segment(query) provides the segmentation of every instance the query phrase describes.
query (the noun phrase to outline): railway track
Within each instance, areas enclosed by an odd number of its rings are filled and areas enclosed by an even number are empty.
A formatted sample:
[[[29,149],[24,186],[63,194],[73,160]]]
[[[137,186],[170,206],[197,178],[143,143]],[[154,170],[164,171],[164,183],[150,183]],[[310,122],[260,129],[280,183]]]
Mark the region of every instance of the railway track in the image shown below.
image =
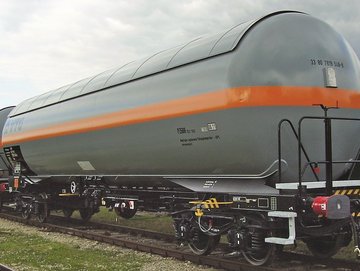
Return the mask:
[[[34,220],[25,220],[18,215],[6,213],[0,213],[0,218],[6,219],[28,225],[42,228],[43,230],[57,232],[106,243],[148,253],[159,255],[165,257],[171,257],[179,260],[192,262],[201,265],[205,265],[219,269],[234,271],[251,270],[258,271],[265,270],[269,271],[280,270],[317,270],[354,271],[360,270],[360,262],[333,259],[327,260],[321,260],[310,256],[286,252],[281,253],[272,265],[268,266],[253,266],[247,263],[237,255],[229,255],[226,251],[226,247],[220,245],[220,248],[208,256],[202,256],[196,255],[191,252],[185,247],[180,247],[176,244],[175,239],[172,235],[156,232],[122,226],[93,222],[87,222],[85,225],[81,220],[75,219],[69,219],[58,216],[51,216],[48,223],[40,223]],[[0,269],[1,270],[12,270],[10,269]]]
[[[2,264],[0,264],[0,271],[16,271],[7,266]]]

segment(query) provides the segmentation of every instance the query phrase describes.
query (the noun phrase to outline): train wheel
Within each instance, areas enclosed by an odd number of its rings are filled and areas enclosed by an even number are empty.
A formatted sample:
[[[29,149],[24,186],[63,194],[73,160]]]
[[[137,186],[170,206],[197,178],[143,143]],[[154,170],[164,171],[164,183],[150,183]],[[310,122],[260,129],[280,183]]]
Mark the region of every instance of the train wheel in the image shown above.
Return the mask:
[[[267,223],[266,218],[262,215],[254,214],[248,217],[251,222],[253,227],[250,228],[249,237],[250,238],[248,248],[242,251],[244,258],[251,264],[255,266],[267,265],[271,263],[274,257],[276,250],[276,245],[265,242],[265,238],[269,236],[269,233],[263,228]]]
[[[74,211],[73,209],[68,208],[64,208],[63,211],[64,217],[69,218],[71,217]]]
[[[50,214],[50,211],[48,210],[42,210],[37,216],[37,220],[41,223],[45,223]]]
[[[21,213],[22,218],[27,220],[30,219],[31,213],[30,207],[31,206],[27,205],[23,207],[22,206]]]
[[[47,200],[47,195],[45,194],[41,194],[40,193],[39,198],[41,202],[40,201],[38,208],[37,220],[41,223],[45,223],[50,214],[50,209],[48,208],[48,204],[46,200]]]
[[[337,235],[339,236],[332,236],[316,238],[312,238],[311,240],[306,240],[306,244],[311,253],[316,257],[324,259],[329,258],[336,254],[343,245],[344,241],[344,240],[343,236]]]
[[[122,202],[120,205],[120,206],[114,208],[116,214],[121,217],[126,219],[130,219],[131,218],[135,215],[137,211],[137,207],[135,203],[136,202],[132,202],[131,204],[133,205],[131,210],[131,207],[130,209],[130,202]]]
[[[219,243],[220,243],[221,235],[216,235],[217,236],[214,236],[213,248],[214,250]]]
[[[121,217],[126,219],[130,219],[131,218],[136,214],[136,210],[124,209],[123,209],[119,207],[120,208],[114,208],[116,214]]]
[[[90,220],[94,212],[93,211],[91,208],[84,208],[79,210],[80,214],[81,217],[84,222],[86,222]]]
[[[218,236],[210,236],[205,234],[201,232],[197,232],[197,237],[189,241],[189,247],[194,254],[199,255],[207,255],[211,253],[214,249],[220,239]]]
[[[275,245],[271,244],[265,244],[267,245],[262,244],[263,247],[261,249],[253,251],[244,251],[242,252],[245,259],[251,264],[255,266],[259,266],[263,265],[270,264],[273,258],[276,249]]]

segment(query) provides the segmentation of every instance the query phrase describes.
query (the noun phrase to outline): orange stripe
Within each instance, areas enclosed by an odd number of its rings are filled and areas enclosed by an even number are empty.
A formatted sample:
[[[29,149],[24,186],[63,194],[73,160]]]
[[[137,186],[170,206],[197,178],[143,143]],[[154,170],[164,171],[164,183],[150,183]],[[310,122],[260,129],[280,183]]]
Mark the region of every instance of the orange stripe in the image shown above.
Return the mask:
[[[334,89],[315,87],[296,87],[274,86],[259,86],[255,87],[241,87],[225,89],[163,102],[130,109],[62,123],[42,128],[7,135],[3,137],[2,145],[9,145],[23,142],[86,132],[158,120],[173,118],[214,111],[240,107],[263,106],[313,106],[313,104],[323,104],[327,106],[335,106],[337,102],[340,108],[360,108],[360,93],[353,90]]]

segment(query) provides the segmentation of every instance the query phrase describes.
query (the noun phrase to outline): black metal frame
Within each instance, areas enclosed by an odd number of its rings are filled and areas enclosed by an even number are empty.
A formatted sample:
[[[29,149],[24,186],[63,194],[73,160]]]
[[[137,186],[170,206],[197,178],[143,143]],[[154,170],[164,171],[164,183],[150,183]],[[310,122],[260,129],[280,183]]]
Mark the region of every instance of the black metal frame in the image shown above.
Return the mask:
[[[292,122],[287,119],[283,119],[279,122],[278,127],[278,161],[281,161],[282,157],[281,136],[281,132],[283,124],[286,123],[290,125],[290,127],[294,134],[298,143],[298,190],[300,195],[303,189],[302,182],[302,178],[306,168],[310,166],[313,173],[317,181],[320,181],[314,169],[317,164],[326,164],[326,184],[325,191],[326,195],[331,195],[333,192],[333,164],[346,163],[360,164],[360,160],[346,161],[334,161],[332,155],[332,120],[341,121],[360,121],[360,118],[328,117],[327,111],[330,109],[336,109],[332,107],[327,107],[320,105],[324,112],[324,116],[305,116],[301,118],[298,122],[298,127],[297,132]],[[311,161],[309,156],[306,151],[302,143],[301,139],[302,125],[305,120],[324,120],[325,128],[324,126],[325,134],[325,161]],[[279,177],[278,182],[282,182],[282,166],[280,162],[278,164],[278,175]],[[302,155],[303,153],[307,161],[307,163],[302,171]]]

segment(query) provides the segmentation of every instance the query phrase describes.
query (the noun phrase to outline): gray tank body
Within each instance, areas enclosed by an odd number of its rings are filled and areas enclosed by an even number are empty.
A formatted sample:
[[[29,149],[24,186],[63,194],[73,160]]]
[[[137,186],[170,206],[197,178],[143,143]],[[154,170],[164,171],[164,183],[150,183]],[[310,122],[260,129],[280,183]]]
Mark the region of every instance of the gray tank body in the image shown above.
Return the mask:
[[[181,178],[200,177],[247,178],[265,177],[276,171],[277,151],[277,126],[280,119],[287,118],[296,123],[303,115],[323,116],[323,111],[312,104],[339,105],[340,109],[329,111],[331,116],[360,117],[360,67],[358,58],[344,38],[325,23],[306,14],[295,12],[278,12],[254,21],[242,24],[216,35],[196,39],[188,43],[83,80],[25,101],[13,110],[5,125],[3,135],[3,147],[20,146],[21,153],[29,168],[37,175],[106,175],[121,176],[116,180],[121,181],[123,176]],[[354,159],[360,146],[359,134],[360,126],[347,123],[333,123],[334,145],[334,159],[345,160]],[[303,139],[312,160],[324,160],[324,137],[323,122],[306,122]],[[283,141],[285,180],[297,181],[297,144],[290,130],[285,129]],[[334,168],[335,176],[339,177],[347,168],[342,165]],[[305,177],[312,181],[312,174]]]
[[[12,107],[8,107],[1,109],[0,110],[0,135],[2,135],[4,125],[10,113],[14,108],[14,106],[10,106]],[[3,151],[0,151],[0,177],[2,177],[6,175],[6,172],[8,169],[9,164],[8,163],[6,160],[5,156],[3,155]],[[0,136],[0,140],[1,142],[1,138]]]

